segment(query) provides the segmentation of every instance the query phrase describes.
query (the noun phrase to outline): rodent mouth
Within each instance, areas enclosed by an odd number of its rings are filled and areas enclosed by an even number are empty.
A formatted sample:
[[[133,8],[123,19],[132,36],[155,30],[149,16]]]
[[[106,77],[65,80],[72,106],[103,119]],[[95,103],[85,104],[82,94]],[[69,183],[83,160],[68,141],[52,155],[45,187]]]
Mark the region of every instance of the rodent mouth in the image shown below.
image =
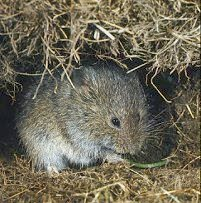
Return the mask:
[[[123,157],[127,157],[129,154],[130,153],[125,153],[121,152],[121,153],[116,151],[115,149],[108,147],[102,147],[101,149],[106,152],[114,153],[115,154],[119,155]]]

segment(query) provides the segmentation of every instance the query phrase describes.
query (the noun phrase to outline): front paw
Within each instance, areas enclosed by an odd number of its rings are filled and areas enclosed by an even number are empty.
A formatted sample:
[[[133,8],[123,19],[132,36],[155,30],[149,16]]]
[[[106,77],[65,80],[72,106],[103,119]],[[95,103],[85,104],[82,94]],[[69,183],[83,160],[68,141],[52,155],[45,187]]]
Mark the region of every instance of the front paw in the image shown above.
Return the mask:
[[[52,166],[49,165],[49,167],[48,165],[46,169],[49,176],[58,176],[59,174],[59,170],[56,168],[58,167]]]
[[[121,162],[125,162],[125,160],[120,156],[122,155],[114,154],[107,154],[105,158],[106,161],[110,163],[116,163]]]

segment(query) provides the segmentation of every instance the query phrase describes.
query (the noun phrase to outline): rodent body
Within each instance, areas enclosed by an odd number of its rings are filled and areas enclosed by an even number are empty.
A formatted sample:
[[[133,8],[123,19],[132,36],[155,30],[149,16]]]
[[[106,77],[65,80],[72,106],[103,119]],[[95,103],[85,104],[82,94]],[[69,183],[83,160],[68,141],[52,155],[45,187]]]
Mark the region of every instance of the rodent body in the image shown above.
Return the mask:
[[[139,152],[145,140],[149,135],[150,127],[152,122],[149,118],[146,98],[136,74],[128,74],[122,69],[116,65],[103,63],[97,63],[74,70],[71,78],[75,88],[73,88],[67,79],[59,82],[58,89],[56,95],[53,91],[55,83],[51,77],[44,79],[44,83],[41,87],[36,98],[32,99],[38,83],[32,85],[24,95],[24,102],[21,103],[21,109],[17,119],[17,127],[19,135],[28,155],[38,169],[43,169],[49,171],[59,171],[67,167],[71,164],[83,166],[87,166],[95,163],[99,160],[106,160],[109,162],[114,162],[123,161],[123,155],[128,154],[134,155]]]

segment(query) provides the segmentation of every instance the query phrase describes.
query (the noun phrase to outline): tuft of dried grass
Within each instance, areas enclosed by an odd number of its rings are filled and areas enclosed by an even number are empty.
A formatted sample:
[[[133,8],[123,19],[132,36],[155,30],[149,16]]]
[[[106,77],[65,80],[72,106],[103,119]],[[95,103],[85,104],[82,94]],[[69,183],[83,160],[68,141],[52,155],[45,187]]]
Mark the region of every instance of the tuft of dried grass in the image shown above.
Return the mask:
[[[3,202],[117,202],[171,202],[198,202],[200,194],[199,187],[199,168],[194,168],[181,170],[181,168],[173,168],[167,167],[160,169],[139,170],[131,168],[129,165],[118,164],[114,165],[109,164],[105,164],[101,166],[84,170],[69,169],[55,176],[49,176],[43,173],[33,173],[28,166],[27,168],[28,163],[23,158],[17,158],[12,164],[4,163],[0,163],[0,172],[1,176],[0,181],[1,186],[0,191],[2,195],[0,199]]]
[[[16,75],[23,75],[28,76],[32,74],[40,75],[49,73],[50,75],[57,68],[63,69],[64,73],[67,77],[73,67],[74,62],[79,63],[80,60],[90,56],[94,56],[103,59],[112,59],[125,66],[124,61],[126,59],[133,60],[137,58],[144,60],[144,66],[149,65],[149,70],[157,74],[161,71],[168,70],[172,73],[175,72],[181,73],[189,66],[199,65],[200,31],[200,3],[196,0],[180,0],[172,1],[152,0],[144,1],[132,0],[118,1],[106,0],[101,1],[95,0],[90,1],[88,0],[68,1],[58,0],[35,0],[31,1],[27,0],[6,0],[0,2],[0,88],[10,89],[12,96],[19,86],[16,82]],[[136,68],[143,68],[142,66]]]

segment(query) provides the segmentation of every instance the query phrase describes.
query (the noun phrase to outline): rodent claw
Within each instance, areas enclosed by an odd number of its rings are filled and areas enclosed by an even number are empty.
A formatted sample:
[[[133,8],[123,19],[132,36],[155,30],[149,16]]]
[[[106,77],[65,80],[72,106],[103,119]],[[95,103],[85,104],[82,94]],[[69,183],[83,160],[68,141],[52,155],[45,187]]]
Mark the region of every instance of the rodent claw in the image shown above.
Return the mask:
[[[54,166],[48,166],[47,169],[48,174],[51,176],[56,176],[54,175],[58,176],[59,174],[59,173],[58,169]]]

